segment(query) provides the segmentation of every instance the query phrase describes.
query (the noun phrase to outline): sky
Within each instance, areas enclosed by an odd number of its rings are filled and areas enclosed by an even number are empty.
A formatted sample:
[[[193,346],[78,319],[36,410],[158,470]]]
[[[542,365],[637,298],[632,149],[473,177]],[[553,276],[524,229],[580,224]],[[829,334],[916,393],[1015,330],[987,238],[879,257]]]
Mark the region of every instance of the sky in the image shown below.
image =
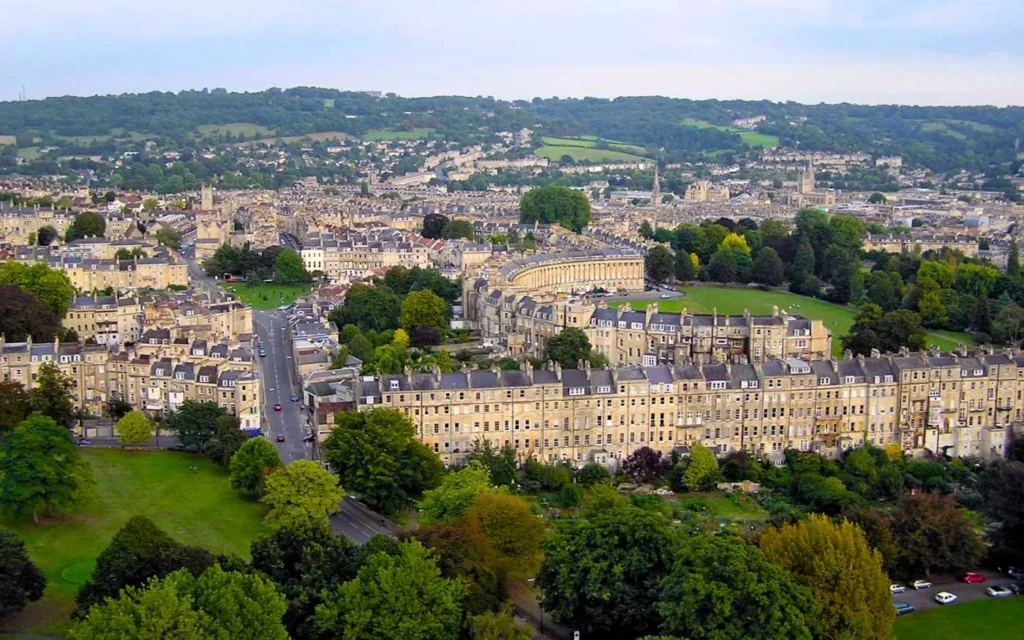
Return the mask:
[[[658,95],[675,97],[789,100],[807,102],[1024,105],[1024,3],[1020,0],[519,0],[363,0],[21,0],[0,0],[0,100],[16,100],[23,87],[28,98],[223,87],[234,91],[310,85],[356,90],[378,90],[411,96],[455,94],[504,98]]]

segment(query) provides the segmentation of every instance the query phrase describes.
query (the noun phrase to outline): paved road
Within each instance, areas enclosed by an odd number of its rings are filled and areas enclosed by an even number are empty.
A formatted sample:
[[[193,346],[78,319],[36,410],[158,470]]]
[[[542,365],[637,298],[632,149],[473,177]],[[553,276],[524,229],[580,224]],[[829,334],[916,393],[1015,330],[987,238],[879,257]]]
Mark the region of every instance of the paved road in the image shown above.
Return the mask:
[[[957,602],[951,605],[940,605],[934,601],[935,595],[942,591],[948,592],[957,596],[959,602],[971,601],[989,598],[985,591],[987,587],[995,585],[1006,586],[1014,581],[1004,576],[998,576],[992,572],[982,571],[984,575],[988,576],[988,580],[984,583],[966,584],[956,581],[952,576],[937,576],[931,579],[934,585],[930,589],[914,590],[908,587],[908,591],[893,596],[893,601],[902,601],[911,604],[916,611],[920,611],[942,606],[956,606]]]
[[[139,447],[162,448],[172,449],[178,445],[178,439],[176,435],[171,435],[162,430],[159,438],[153,437],[148,444],[129,445],[134,448]],[[121,445],[119,438],[113,437],[91,437],[83,439],[90,441],[91,445],[80,445],[86,447],[90,446],[101,447],[120,447]],[[76,438],[77,442],[83,438]]]
[[[267,356],[258,359],[264,398],[264,431],[268,438],[277,445],[282,459],[286,463],[311,457],[312,444],[302,441],[309,432],[306,417],[300,407],[301,402],[294,402],[289,398],[294,394],[301,396],[301,391],[296,383],[290,346],[288,344],[285,330],[287,322],[282,312],[274,311],[254,311],[254,322],[258,340],[264,343]],[[279,434],[285,435],[285,442],[276,442]],[[272,409],[277,403],[283,407],[280,412]]]
[[[184,255],[181,256],[186,263],[190,282],[194,287],[208,293],[212,301],[217,302],[222,301],[227,299],[227,295],[219,286],[215,279],[207,275],[202,268],[194,258],[194,248],[187,248]]]
[[[341,502],[341,510],[330,518],[332,529],[337,533],[344,535],[355,544],[364,545],[375,535],[379,534],[394,537],[397,527],[385,517],[374,512],[353,497],[349,496]]]

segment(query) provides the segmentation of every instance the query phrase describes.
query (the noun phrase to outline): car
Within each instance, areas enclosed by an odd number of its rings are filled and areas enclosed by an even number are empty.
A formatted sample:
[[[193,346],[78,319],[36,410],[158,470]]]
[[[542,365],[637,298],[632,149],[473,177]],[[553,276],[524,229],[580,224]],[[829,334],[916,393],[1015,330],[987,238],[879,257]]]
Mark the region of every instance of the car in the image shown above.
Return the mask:
[[[315,436],[311,434],[304,436],[303,441],[304,442],[312,442],[315,438]]]
[[[287,437],[283,434],[278,434],[276,437],[276,441],[280,443],[281,442],[285,442],[286,438]]]
[[[278,403],[279,404],[275,404],[273,408],[274,411],[278,412],[282,411],[282,405]]]
[[[1007,586],[1011,592],[1016,595],[1020,595],[1024,594],[1024,583],[1020,582],[1012,583]]]
[[[664,293],[663,292],[660,296],[661,299],[666,299],[670,297],[668,294]]]
[[[258,348],[262,350],[265,346],[264,342],[260,341],[258,344]]]
[[[906,587],[901,584],[895,583],[890,585],[890,592],[893,594],[898,594],[906,592]]]
[[[1015,580],[1024,580],[1024,570],[1017,569],[1013,567],[1011,567],[1008,572],[1009,577]]]
[[[991,586],[985,589],[987,595],[995,598],[1008,597],[1014,595],[1014,592],[1010,589],[1006,587],[1000,586]]]
[[[292,396],[291,394],[290,400],[293,402],[297,402],[300,400],[300,396],[298,395],[293,394]]]
[[[987,577],[985,575],[974,572],[967,572],[957,577],[958,581],[968,584],[981,583],[986,581]]]
[[[938,603],[944,605],[953,603],[957,601],[957,596],[951,593],[947,592],[940,592],[934,596],[934,600]]]
[[[92,445],[92,441],[84,438],[80,439],[75,443],[79,446],[87,446]]]
[[[903,601],[894,601],[893,605],[896,610],[897,615],[903,615],[913,613],[915,609],[911,604]]]
[[[932,583],[928,581],[924,580],[916,580],[912,583],[912,587],[916,590],[927,589],[932,587]]]
[[[259,354],[260,357],[266,357],[266,352],[264,351],[260,351]]]

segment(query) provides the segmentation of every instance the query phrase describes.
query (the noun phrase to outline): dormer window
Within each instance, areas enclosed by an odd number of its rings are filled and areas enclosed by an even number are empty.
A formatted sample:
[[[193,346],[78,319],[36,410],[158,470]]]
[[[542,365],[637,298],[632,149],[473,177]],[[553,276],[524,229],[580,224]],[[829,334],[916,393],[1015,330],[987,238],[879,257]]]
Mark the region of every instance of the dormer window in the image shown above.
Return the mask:
[[[399,389],[399,381],[395,379],[391,379],[389,383],[389,389],[392,391],[398,391]]]
[[[726,381],[710,381],[710,388],[713,390],[719,390],[726,389]]]
[[[609,386],[598,386],[597,388],[597,392],[600,393],[610,393],[611,391],[611,387]]]
[[[891,375],[886,375],[885,378],[885,383],[892,383],[893,381],[893,376]]]
[[[209,381],[209,376],[200,376],[199,381],[202,383],[208,383]]]
[[[829,378],[824,376],[819,378],[819,384],[822,385],[828,385],[829,383]]]
[[[855,376],[848,376],[844,377],[844,384],[853,384],[855,380]]]
[[[175,375],[176,379],[182,380],[186,379],[186,374],[183,372],[179,372]]]
[[[983,369],[975,369],[974,371],[974,375],[976,376],[980,376],[984,375],[984,373]]]

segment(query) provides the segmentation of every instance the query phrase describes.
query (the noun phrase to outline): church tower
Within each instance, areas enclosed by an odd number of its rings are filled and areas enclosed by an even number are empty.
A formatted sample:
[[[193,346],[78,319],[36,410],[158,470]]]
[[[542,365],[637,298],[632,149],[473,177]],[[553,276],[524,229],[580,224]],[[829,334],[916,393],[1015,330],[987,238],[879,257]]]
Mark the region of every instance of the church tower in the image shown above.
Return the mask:
[[[659,180],[658,166],[656,162],[654,169],[653,185],[652,189],[651,204],[655,206],[661,204],[660,186]]]
[[[806,194],[813,193],[815,189],[815,171],[813,161],[809,161],[807,166],[802,173],[799,180],[798,191],[801,194]]]
[[[214,209],[214,201],[212,187],[208,184],[203,184],[201,188],[201,199],[200,210],[211,211]]]

